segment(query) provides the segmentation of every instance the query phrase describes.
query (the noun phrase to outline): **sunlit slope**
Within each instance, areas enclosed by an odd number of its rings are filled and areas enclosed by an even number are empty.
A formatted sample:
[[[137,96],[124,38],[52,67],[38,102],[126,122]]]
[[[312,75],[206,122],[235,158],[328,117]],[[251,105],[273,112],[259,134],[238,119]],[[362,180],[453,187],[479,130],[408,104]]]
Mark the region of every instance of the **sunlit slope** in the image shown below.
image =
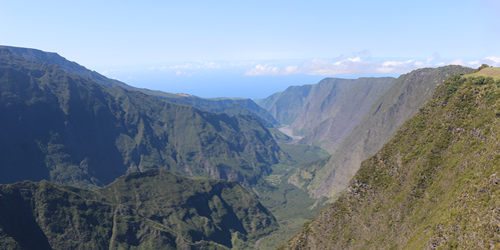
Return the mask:
[[[460,66],[448,66],[437,68],[426,68],[415,70],[399,77],[392,87],[383,95],[373,103],[371,107],[359,124],[342,143],[335,153],[327,160],[325,165],[318,164],[306,165],[289,180],[308,190],[313,197],[334,197],[345,189],[352,177],[358,169],[361,162],[374,154],[387,142],[393,137],[398,129],[405,121],[418,112],[419,108],[432,96],[437,86],[450,76],[459,73],[471,73],[472,69]]]
[[[28,181],[0,186],[0,249],[7,249],[232,249],[252,249],[253,244],[258,238],[275,230],[278,225],[272,214],[257,201],[256,197],[235,182],[200,178],[188,178],[176,175],[166,170],[148,170],[144,172],[136,172],[120,178],[106,187],[95,190],[88,190],[56,185],[46,181],[35,183]]]
[[[310,223],[305,224],[300,233],[281,246],[281,249],[449,249],[455,248],[472,249],[490,249],[497,247],[500,239],[498,219],[500,170],[500,150],[498,146],[500,142],[500,109],[500,80],[486,77],[468,77],[455,75],[439,86],[431,99],[419,111],[416,115],[403,124],[394,137],[377,153],[362,163],[361,167],[352,179],[346,192]]]

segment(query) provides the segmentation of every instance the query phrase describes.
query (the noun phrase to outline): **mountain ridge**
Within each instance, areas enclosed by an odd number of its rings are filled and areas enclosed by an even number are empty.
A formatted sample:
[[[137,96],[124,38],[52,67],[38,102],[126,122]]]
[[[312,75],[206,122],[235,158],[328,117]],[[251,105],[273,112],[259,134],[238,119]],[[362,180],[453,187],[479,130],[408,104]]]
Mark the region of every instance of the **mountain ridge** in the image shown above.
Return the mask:
[[[116,87],[109,88],[86,78],[67,73],[57,66],[27,60],[13,54],[9,50],[0,48],[0,87],[2,91],[0,113],[2,120],[0,135],[2,141],[0,157],[5,164],[0,169],[2,182],[7,183],[24,180],[27,175],[33,181],[45,179],[62,184],[69,184],[85,187],[106,185],[124,173],[151,168],[166,167],[176,173],[191,176],[200,176],[236,180],[245,185],[257,182],[260,177],[271,172],[270,166],[287,157],[279,148],[270,132],[252,115],[237,115],[230,117],[225,114],[216,114],[196,109],[192,107],[163,101],[139,92]]]
[[[459,66],[447,66],[438,68],[426,68],[415,70],[398,78],[394,84],[379,99],[374,102],[359,123],[339,146],[324,166],[314,165],[304,166],[300,171],[295,173],[289,180],[301,187],[308,190],[313,197],[318,198],[322,196],[329,197],[335,197],[347,187],[350,180],[357,170],[363,160],[376,153],[386,142],[390,140],[400,126],[416,112],[432,95],[436,86],[442,83],[449,76],[459,73],[471,73],[472,69]]]
[[[364,161],[352,180],[346,192],[335,202],[326,209],[314,220],[304,225],[300,233],[282,245],[277,249],[321,249],[325,248],[342,249],[453,249],[457,248],[474,249],[491,249],[499,247],[499,239],[497,218],[499,202],[499,156],[498,142],[499,126],[500,80],[489,77],[478,77],[456,74],[438,86],[431,99],[411,118],[400,127],[395,136],[374,155]]]
[[[158,98],[175,103],[189,105],[205,111],[210,111],[226,107],[234,103],[238,103],[246,107],[242,114],[253,114],[270,127],[279,125],[275,119],[265,110],[248,98],[203,98],[190,95],[176,94],[155,90],[151,90],[143,88],[137,88],[117,80],[108,78],[95,71],[90,70],[82,66],[75,62],[70,61],[56,53],[52,52],[46,52],[36,49],[7,46],[0,45],[0,47],[6,48],[14,54],[24,57],[26,60],[42,62],[59,66],[63,68],[66,72],[75,74],[85,78],[87,77],[98,83],[109,87],[118,86],[131,91],[139,91]],[[233,114],[235,113],[233,109]]]
[[[259,100],[259,104],[266,109],[281,123],[289,126],[293,131],[294,135],[305,136],[297,143],[301,144],[318,145],[331,153],[335,152],[338,146],[359,122],[372,103],[382,95],[391,86],[395,79],[390,77],[372,78],[362,78],[356,79],[326,78],[316,84],[311,85],[295,86],[288,87],[285,91],[276,93],[265,99]]]

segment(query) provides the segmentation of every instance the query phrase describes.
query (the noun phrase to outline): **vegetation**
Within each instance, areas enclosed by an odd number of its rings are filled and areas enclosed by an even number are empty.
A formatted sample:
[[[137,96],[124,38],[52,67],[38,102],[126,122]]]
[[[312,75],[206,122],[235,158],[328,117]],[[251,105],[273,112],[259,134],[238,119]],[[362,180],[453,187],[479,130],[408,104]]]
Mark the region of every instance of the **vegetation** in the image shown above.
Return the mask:
[[[317,163],[302,166],[300,171],[296,172],[292,177],[298,184],[316,198],[323,196],[329,197],[332,202],[348,187],[349,182],[359,168],[361,162],[374,154],[396,134],[397,130],[405,121],[418,112],[420,107],[431,98],[437,86],[450,76],[461,73],[471,73],[473,69],[457,66],[447,66],[438,68],[426,68],[415,70],[407,74],[400,76],[387,92],[374,102],[364,117],[328,160],[324,161],[324,166]]]
[[[237,114],[250,114],[254,115],[268,127],[278,126],[279,124],[268,111],[262,108],[249,98],[213,98],[209,99],[185,94],[176,94],[159,91],[133,87],[117,80],[110,79],[94,71],[92,71],[74,62],[69,61],[55,53],[50,53],[34,49],[5,46],[10,51],[14,54],[21,56],[30,61],[45,62],[45,63],[59,66],[68,73],[72,73],[84,78],[88,78],[100,84],[110,87],[118,86],[131,91],[139,91],[148,95],[170,102],[192,106],[198,109],[218,113],[228,111],[231,116]],[[233,108],[232,104],[237,104],[244,107]]]
[[[56,185],[46,181],[35,183],[29,181],[0,186],[0,249],[191,249],[195,248],[212,249],[253,249],[253,245],[256,240],[273,231],[279,226],[271,213],[257,201],[256,197],[234,182],[201,178],[188,178],[172,174],[167,170],[148,170],[144,172],[135,172],[119,178],[111,184],[103,188],[95,190],[88,190]]]
[[[478,77],[457,74],[449,78],[437,88],[432,98],[419,111],[415,116],[403,124],[394,137],[377,153],[362,163],[361,167],[351,181],[346,193],[326,209],[313,221],[304,225],[301,232],[280,247],[280,249],[446,249],[491,249],[500,247],[500,237],[497,218],[499,203],[499,151],[500,129],[499,125],[500,80],[485,80]]]
[[[322,205],[323,199],[318,200],[310,198],[307,192],[287,182],[288,176],[296,167],[282,166],[273,166],[273,174],[267,178],[268,184],[263,184],[256,186],[254,191],[258,194],[260,202],[273,213],[279,224],[278,230],[269,235],[264,237],[259,240],[257,245],[259,249],[265,250],[270,249],[275,249],[277,245],[285,241],[300,231],[301,226],[306,222],[314,218],[327,205]]]
[[[67,73],[58,66],[27,60],[13,54],[7,49],[0,49],[2,64],[0,68],[0,119],[0,137],[5,143],[0,144],[0,183],[11,183],[24,180],[38,181],[45,179],[56,183],[88,188],[94,188],[108,184],[126,173],[153,168],[166,168],[178,174],[189,176],[200,176],[240,181],[244,185],[256,184],[260,178],[271,173],[271,165],[291,161],[286,154],[280,150],[271,133],[252,115],[237,115],[231,116],[201,111],[192,107],[163,101],[135,91],[129,91],[120,87],[106,87],[91,80]]]

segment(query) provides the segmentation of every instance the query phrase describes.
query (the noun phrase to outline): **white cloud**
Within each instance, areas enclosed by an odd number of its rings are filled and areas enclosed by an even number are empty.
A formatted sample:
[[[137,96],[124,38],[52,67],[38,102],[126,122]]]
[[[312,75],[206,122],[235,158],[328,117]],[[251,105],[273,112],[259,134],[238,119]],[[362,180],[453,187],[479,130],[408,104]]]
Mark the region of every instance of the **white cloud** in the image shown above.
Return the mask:
[[[264,65],[260,63],[251,69],[246,71],[244,75],[250,76],[269,75],[267,76],[300,74],[319,75],[353,75],[376,74],[404,74],[416,69],[426,67],[438,67],[448,65],[459,65],[476,68],[485,63],[491,66],[500,66],[500,57],[493,57],[495,56],[486,57],[480,60],[467,62],[460,58],[451,60],[439,61],[440,56],[436,51],[432,57],[426,60],[413,60],[399,61],[391,60],[379,62],[375,62],[363,59],[359,56],[351,58],[342,55],[336,58],[328,60],[320,59],[315,59],[309,60],[297,65],[291,65],[284,67],[279,67],[268,64]],[[428,63],[433,61],[436,63]]]
[[[288,66],[282,69],[277,67],[266,65],[256,65],[253,69],[245,71],[245,75],[249,76],[266,75],[285,75],[298,74],[321,75],[357,75],[379,73],[394,73],[398,74],[405,73],[417,68],[423,67],[428,65],[419,61],[411,60],[400,62],[396,61],[376,62],[363,61],[360,57],[344,59],[341,61],[333,63],[325,60],[315,59],[304,62],[302,64],[294,66]]]
[[[489,60],[490,60],[494,62],[495,63],[499,64],[500,62],[500,57],[496,57],[492,56],[491,57],[487,57],[484,59]]]
[[[174,74],[178,76],[186,76],[190,77],[194,75],[195,73],[196,72],[180,71],[174,71]]]
[[[199,59],[198,61],[191,63],[189,63],[178,65],[168,67],[170,69],[174,69],[172,70],[179,69],[215,69],[220,68],[220,65],[214,62],[200,61]],[[163,67],[161,68],[163,69],[167,69],[167,67]]]
[[[262,65],[258,64],[252,69],[246,71],[244,75],[249,76],[269,75],[285,75],[284,71],[280,71],[278,67],[270,67],[266,65]],[[290,73],[288,74],[292,74],[294,73]]]

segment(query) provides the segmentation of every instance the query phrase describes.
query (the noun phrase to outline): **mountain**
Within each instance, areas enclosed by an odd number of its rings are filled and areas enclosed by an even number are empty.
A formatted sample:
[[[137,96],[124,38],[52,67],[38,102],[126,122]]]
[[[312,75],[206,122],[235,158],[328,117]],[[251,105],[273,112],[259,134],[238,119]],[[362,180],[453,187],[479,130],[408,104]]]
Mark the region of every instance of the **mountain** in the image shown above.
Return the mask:
[[[217,113],[226,113],[231,116],[238,114],[253,114],[264,124],[268,127],[272,127],[280,125],[268,111],[258,105],[252,100],[248,98],[201,98],[196,96],[184,94],[173,94],[156,91],[144,91],[142,92],[170,102],[192,106],[199,109]]]
[[[61,67],[40,62],[28,61],[4,48],[0,50],[0,139],[0,183],[11,183],[24,180],[38,181],[45,179],[57,183],[85,187],[102,186],[129,172],[154,168],[166,168],[178,174],[189,176],[202,176],[220,179],[236,180],[245,185],[256,183],[260,177],[272,172],[269,166],[289,157],[279,148],[270,132],[252,115],[236,115],[231,118],[227,115],[201,111],[192,107],[163,101],[136,91],[130,91],[117,86],[108,87],[89,79],[65,72]]]
[[[317,198],[321,196],[332,197],[344,190],[359,167],[361,162],[374,154],[387,142],[393,137],[397,130],[405,121],[418,112],[419,108],[432,96],[437,85],[441,84],[447,77],[460,73],[471,73],[472,69],[460,66],[447,66],[438,68],[426,68],[415,70],[407,74],[400,76],[390,89],[377,100],[373,104],[359,124],[342,143],[333,155],[328,159],[324,165],[318,164],[305,165],[288,180],[309,191],[312,196]]]
[[[270,111],[278,121],[289,126],[294,132],[294,134],[305,136],[299,143],[311,145],[318,144],[332,154],[340,144],[359,123],[372,104],[391,87],[395,80],[394,78],[386,77],[384,78],[370,78],[348,79],[327,78],[315,85],[293,86],[282,92],[273,95],[264,100],[260,100],[259,104]]]
[[[498,221],[500,156],[499,143],[500,128],[498,124],[500,113],[500,77],[483,77],[481,72],[477,77],[458,74],[449,78],[442,84],[438,86],[432,98],[420,109],[418,113],[401,126],[394,137],[379,150],[376,154],[365,160],[351,181],[347,190],[340,198],[326,209],[314,220],[304,225],[301,232],[280,247],[281,249],[491,249],[499,247],[499,226]],[[478,72],[485,70],[499,70],[491,68],[485,68]]]
[[[48,64],[58,65],[65,71],[79,76],[85,78],[87,77],[96,82],[109,87],[118,86],[131,91],[139,91],[144,93],[170,102],[188,105],[207,111],[215,112],[215,110],[224,108],[229,109],[230,104],[237,103],[243,105],[246,109],[239,108],[240,113],[235,112],[236,110],[231,111],[232,114],[253,114],[262,121],[269,127],[280,125],[268,111],[262,108],[249,98],[202,98],[190,95],[169,93],[159,91],[133,87],[117,80],[107,78],[95,71],[92,71],[74,62],[68,60],[56,53],[46,52],[37,49],[13,47],[9,46],[0,46],[8,49],[14,54],[21,56],[30,61],[44,62]]]
[[[259,203],[255,196],[234,182],[201,178],[187,178],[173,174],[167,170],[150,169],[144,172],[135,172],[119,178],[108,186],[95,190],[88,190],[65,186],[61,186],[45,181],[36,183],[27,181],[0,186],[0,249],[231,249],[253,249],[252,245],[258,239],[276,229],[278,225],[273,215]]]

